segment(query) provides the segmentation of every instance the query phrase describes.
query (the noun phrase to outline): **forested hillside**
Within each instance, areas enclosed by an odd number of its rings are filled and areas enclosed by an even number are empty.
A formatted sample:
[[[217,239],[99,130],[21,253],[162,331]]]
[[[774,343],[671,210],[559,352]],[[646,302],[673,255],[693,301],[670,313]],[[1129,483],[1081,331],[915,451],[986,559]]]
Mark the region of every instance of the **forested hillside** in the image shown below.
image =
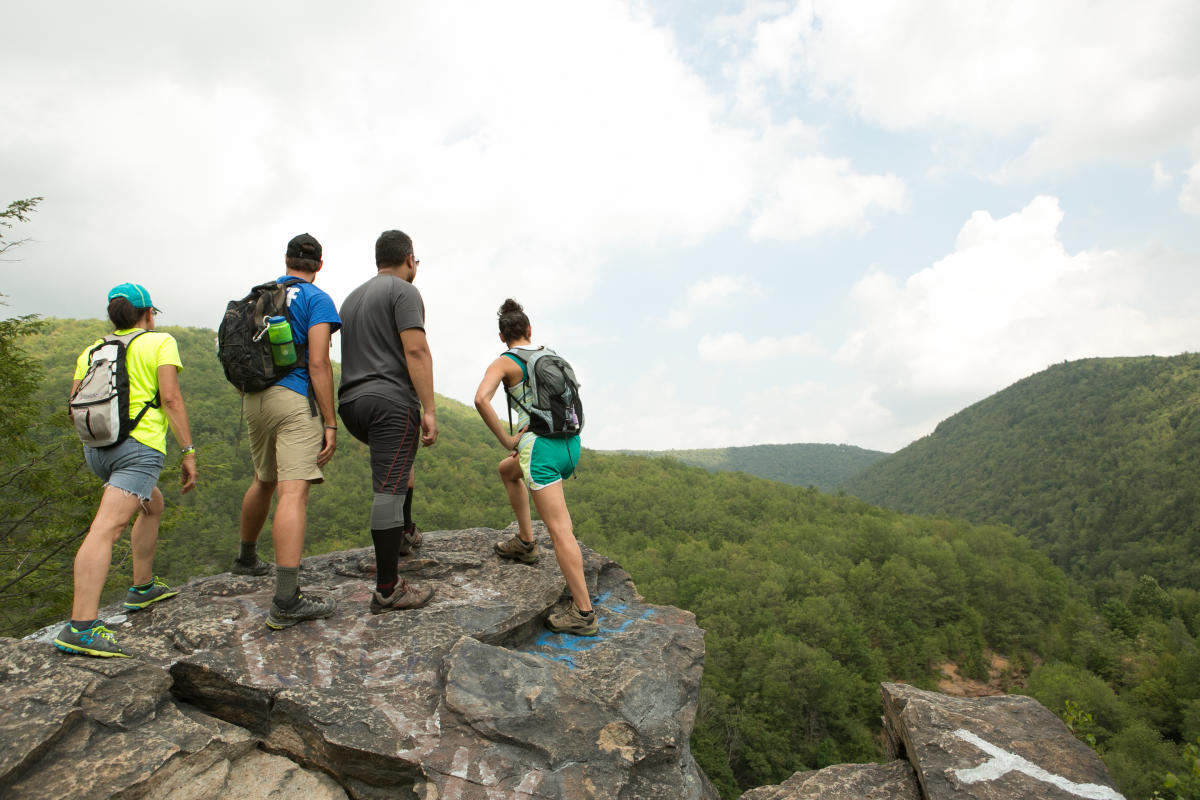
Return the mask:
[[[1108,579],[1121,570],[1150,574],[1164,585],[1200,588],[1200,355],[1187,354],[1169,358],[1153,357],[1092,359],[1060,364],[1025,379],[945,420],[933,432],[847,481],[842,488],[868,501],[911,512],[954,515],[974,521],[1006,523],[1025,535],[1070,574],[1087,579]]]
[[[1129,798],[1148,797],[1168,770],[1184,773],[1181,744],[1200,735],[1200,663],[1194,643],[1200,621],[1200,593],[1125,576],[1111,583],[1103,613],[1089,606],[1088,595],[1008,527],[913,516],[738,473],[712,473],[669,459],[587,452],[566,490],[580,540],[625,565],[648,600],[691,609],[706,632],[705,674],[692,751],[727,799],[752,786],[781,782],[796,770],[879,757],[877,681],[889,679],[935,688],[943,662],[953,661],[967,677],[986,678],[993,653],[1012,659],[999,684],[1016,691],[1028,680],[1030,691],[1095,741]],[[70,564],[101,487],[85,468],[63,412],[73,359],[82,347],[107,328],[100,321],[46,321],[5,321],[0,331],[0,430],[7,438],[0,459],[0,600],[4,633],[15,635],[63,617],[70,603]],[[238,507],[251,472],[237,395],[220,374],[212,330],[167,328],[180,342],[185,368],[181,380],[199,450],[200,488],[182,499],[174,489],[178,461],[170,456],[161,485],[168,500],[156,569],[173,583],[226,569],[236,550]],[[494,469],[503,454],[470,407],[439,397],[440,440],[418,456],[414,515],[426,530],[508,525],[512,516]],[[368,546],[369,473],[365,448],[343,435],[325,483],[312,491],[307,552]],[[129,566],[115,567],[110,591],[122,592]],[[263,556],[270,559],[269,533],[263,534]]]
[[[819,444],[774,444],[708,449],[684,449],[660,451],[621,451],[628,454],[655,457],[665,456],[712,471],[744,472],[751,475],[796,486],[811,486],[826,492],[835,492],[844,481],[889,455],[883,452],[869,450],[849,445]]]

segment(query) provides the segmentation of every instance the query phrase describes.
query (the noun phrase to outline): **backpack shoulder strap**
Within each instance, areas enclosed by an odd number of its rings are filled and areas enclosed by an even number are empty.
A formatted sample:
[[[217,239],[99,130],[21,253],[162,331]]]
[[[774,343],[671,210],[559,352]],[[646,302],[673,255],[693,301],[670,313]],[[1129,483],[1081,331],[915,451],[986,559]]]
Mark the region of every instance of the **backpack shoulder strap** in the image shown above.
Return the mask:
[[[521,367],[524,386],[522,390],[522,397],[518,397],[509,386],[503,386],[506,396],[528,414],[532,414],[531,410],[522,399],[530,390],[530,374],[526,360],[521,352],[515,348],[511,348],[500,355],[507,356]],[[512,410],[512,404],[508,402],[507,406],[510,435],[513,431]]]
[[[525,359],[520,356],[514,349],[511,349],[501,354],[503,356],[507,356],[515,362],[521,367],[523,379],[527,376],[527,367]]]
[[[128,333],[119,335],[113,333],[107,334],[94,344],[88,351],[89,362],[95,351],[107,344],[121,344],[127,351],[131,341],[147,331],[140,329]]]
[[[161,407],[160,394],[157,388],[154,396],[149,400],[145,402],[142,408],[136,416],[131,420],[129,429],[132,431],[139,423],[149,408],[157,408]],[[142,329],[117,337],[113,337],[117,340],[123,340],[126,351],[125,357],[126,359],[126,371],[128,374],[128,362],[130,346],[134,340],[144,334],[149,333],[147,330]]]

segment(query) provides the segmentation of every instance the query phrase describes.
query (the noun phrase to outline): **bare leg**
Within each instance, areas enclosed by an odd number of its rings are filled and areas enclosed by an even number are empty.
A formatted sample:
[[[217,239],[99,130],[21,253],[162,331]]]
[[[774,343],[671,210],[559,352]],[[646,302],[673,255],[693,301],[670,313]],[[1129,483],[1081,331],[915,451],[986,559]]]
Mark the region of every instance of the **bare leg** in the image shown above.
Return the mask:
[[[299,567],[305,538],[306,510],[310,484],[305,480],[287,480],[278,482],[277,488],[278,496],[272,531],[277,566],[286,567]]]
[[[561,480],[551,485],[533,492],[533,500],[540,517],[547,527],[552,539],[556,558],[568,587],[572,594],[576,607],[583,612],[591,611],[592,607],[583,571],[581,551],[573,533],[573,527],[565,499]]]
[[[518,523],[519,537],[526,542],[534,542],[532,528],[528,494],[522,476],[520,464],[515,456],[509,456],[502,460],[499,465],[498,470]],[[570,527],[569,516],[567,523]]]
[[[272,498],[276,488],[276,483],[262,481],[256,477],[244,496],[241,509],[240,526],[240,540],[245,543],[256,542],[269,514]]]
[[[132,584],[142,585],[153,580],[153,562],[164,506],[164,498],[156,486],[148,502],[140,506],[140,510],[131,530],[131,540],[133,576]]]
[[[74,597],[72,609],[72,619],[79,620],[95,619],[98,615],[98,606],[112,559],[112,547],[140,506],[139,498],[115,487],[105,486],[96,515],[74,561]]]

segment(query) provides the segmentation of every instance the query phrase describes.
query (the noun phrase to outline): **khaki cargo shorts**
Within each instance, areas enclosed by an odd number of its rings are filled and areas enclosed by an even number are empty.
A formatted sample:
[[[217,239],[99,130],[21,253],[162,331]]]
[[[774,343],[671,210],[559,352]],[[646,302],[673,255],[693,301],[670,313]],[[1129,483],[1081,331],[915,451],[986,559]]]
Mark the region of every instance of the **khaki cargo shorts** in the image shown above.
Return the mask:
[[[243,395],[243,410],[247,423],[254,472],[259,481],[268,482],[292,480],[323,481],[323,474],[316,462],[323,445],[323,423],[321,417],[313,414],[308,398],[283,386],[272,386],[263,391]]]

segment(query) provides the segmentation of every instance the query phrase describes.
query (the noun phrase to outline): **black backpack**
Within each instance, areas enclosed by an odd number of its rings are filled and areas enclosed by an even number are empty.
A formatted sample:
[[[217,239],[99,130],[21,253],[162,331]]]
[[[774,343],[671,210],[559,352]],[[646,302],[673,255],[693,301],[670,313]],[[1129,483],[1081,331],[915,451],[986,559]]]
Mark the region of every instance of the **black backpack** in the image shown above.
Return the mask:
[[[97,448],[112,447],[125,441],[150,407],[159,408],[159,393],[144,405],[133,419],[129,419],[130,403],[130,391],[127,361],[127,352],[132,341],[147,331],[140,330],[122,335],[110,334],[88,352],[89,366],[70,400],[73,422],[83,444]]]
[[[514,348],[505,352],[515,357],[525,365],[526,383],[520,399],[506,386],[506,394],[530,416],[529,430],[539,436],[550,438],[567,438],[579,434],[584,424],[584,414],[579,394],[579,384],[571,365],[553,350],[544,347],[535,351]]]
[[[287,310],[287,292],[289,287],[302,281],[297,277],[290,277],[282,281],[266,283],[253,287],[243,299],[230,301],[218,330],[217,355],[222,364],[226,378],[242,393],[261,391],[273,385],[294,369],[307,363],[306,352],[302,355],[298,351],[296,363],[286,366],[276,365],[272,356],[271,346],[267,333],[267,318],[273,316],[286,316],[292,322]]]

